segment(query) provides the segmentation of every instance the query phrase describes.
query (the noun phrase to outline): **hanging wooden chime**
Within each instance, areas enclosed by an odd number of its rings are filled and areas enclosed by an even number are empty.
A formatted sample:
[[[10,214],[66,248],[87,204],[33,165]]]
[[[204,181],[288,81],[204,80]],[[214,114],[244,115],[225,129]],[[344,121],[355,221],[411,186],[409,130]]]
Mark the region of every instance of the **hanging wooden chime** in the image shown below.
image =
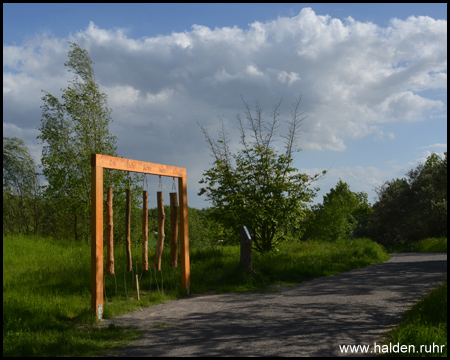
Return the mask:
[[[164,225],[165,217],[163,199],[163,192],[158,190],[157,195],[157,218],[158,232],[157,243],[155,253],[155,270],[161,270],[161,260],[163,249],[165,235],[164,230]]]
[[[127,271],[131,271],[132,269],[132,264],[131,245],[130,229],[131,219],[131,191],[130,189],[126,189],[126,244],[127,266]]]
[[[148,191],[143,191],[143,203],[142,226],[142,260],[142,270],[148,270]]]
[[[107,190],[106,212],[107,224],[107,259],[106,270],[107,274],[114,274],[114,252],[113,248],[114,244],[113,239],[113,190],[110,186]]]
[[[177,192],[174,193],[170,193],[170,198],[171,220],[171,256],[170,265],[177,268],[178,248],[178,207]]]

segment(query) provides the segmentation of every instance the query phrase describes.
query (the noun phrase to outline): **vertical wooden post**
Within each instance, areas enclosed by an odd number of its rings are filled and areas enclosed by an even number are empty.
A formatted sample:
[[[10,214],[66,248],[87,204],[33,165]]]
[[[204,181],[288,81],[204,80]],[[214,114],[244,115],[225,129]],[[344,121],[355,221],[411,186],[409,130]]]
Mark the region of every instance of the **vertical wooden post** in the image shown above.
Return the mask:
[[[148,270],[148,191],[143,191],[143,203],[142,226],[142,269],[144,270]]]
[[[107,221],[107,259],[106,270],[107,274],[114,274],[114,252],[113,229],[113,190],[111,187],[107,189],[106,213]]]
[[[170,193],[170,199],[171,221],[171,258],[170,265],[177,268],[178,252],[178,204],[177,193]]]
[[[127,271],[131,271],[132,269],[132,265],[131,246],[130,228],[131,218],[131,191],[130,189],[126,189],[126,244],[127,266]]]
[[[188,225],[187,188],[186,169],[177,167],[134,160],[98,154],[92,154],[91,157],[91,309],[98,319],[102,319],[103,309],[103,168],[112,169],[122,171],[129,171],[164,176],[177,177],[179,186],[180,225],[181,275],[182,286],[189,290],[190,278],[189,244]],[[131,270],[131,257],[129,260]]]
[[[164,230],[164,224],[165,218],[163,198],[163,192],[159,191],[157,193],[157,209],[158,213],[157,217],[158,227],[158,235],[157,244],[155,252],[155,270],[161,270],[161,260],[163,249],[165,235]]]
[[[91,158],[91,210],[92,214],[91,225],[91,308],[92,312],[98,320],[102,319],[103,309],[103,168],[97,165],[96,160],[96,156],[94,153]]]
[[[190,280],[190,269],[189,246],[188,223],[187,189],[187,182],[186,177],[179,177],[178,180],[179,200],[180,208],[180,252],[181,256],[180,260],[181,270],[181,279],[182,287],[189,290]]]

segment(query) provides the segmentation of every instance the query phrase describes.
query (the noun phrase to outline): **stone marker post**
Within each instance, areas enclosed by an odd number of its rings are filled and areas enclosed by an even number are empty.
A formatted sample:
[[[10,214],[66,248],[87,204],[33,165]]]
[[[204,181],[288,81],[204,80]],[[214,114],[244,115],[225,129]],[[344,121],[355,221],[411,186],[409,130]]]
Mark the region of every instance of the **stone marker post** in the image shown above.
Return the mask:
[[[242,226],[240,230],[240,266],[247,270],[248,274],[252,274],[253,270],[252,265],[252,241],[251,237],[248,232],[246,226]]]

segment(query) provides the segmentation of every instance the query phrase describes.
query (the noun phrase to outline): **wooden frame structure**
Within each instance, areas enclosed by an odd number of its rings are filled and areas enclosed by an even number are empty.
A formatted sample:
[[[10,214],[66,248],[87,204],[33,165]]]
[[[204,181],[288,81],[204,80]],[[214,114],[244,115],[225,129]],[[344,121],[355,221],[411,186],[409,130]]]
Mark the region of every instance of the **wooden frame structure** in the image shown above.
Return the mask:
[[[183,288],[188,288],[190,284],[190,267],[189,252],[187,192],[186,168],[183,168],[151,163],[97,154],[92,154],[91,157],[91,309],[96,318],[102,319],[103,309],[103,204],[103,168],[134,172],[178,178],[178,182],[180,221],[180,243],[181,283]]]

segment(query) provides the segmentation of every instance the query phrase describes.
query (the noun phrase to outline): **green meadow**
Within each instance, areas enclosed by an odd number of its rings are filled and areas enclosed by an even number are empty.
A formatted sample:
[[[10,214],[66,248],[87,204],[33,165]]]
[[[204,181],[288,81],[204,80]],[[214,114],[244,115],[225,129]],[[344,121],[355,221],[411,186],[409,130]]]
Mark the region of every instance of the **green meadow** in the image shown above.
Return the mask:
[[[141,335],[136,329],[113,326],[107,327],[95,327],[96,322],[90,312],[90,246],[85,243],[62,241],[30,236],[5,236],[3,240],[3,356],[95,356],[124,345]],[[275,285],[288,285],[388,260],[389,256],[381,246],[367,238],[328,243],[313,241],[285,243],[277,252],[265,254],[253,253],[254,273],[250,276],[239,267],[240,250],[238,246],[212,246],[201,249],[191,249],[191,293],[248,291],[270,289]],[[163,252],[162,271],[151,270],[143,272],[140,264],[141,246],[133,246],[133,272],[125,272],[126,261],[125,248],[115,245],[115,275],[105,275],[104,318],[110,318],[137,309],[188,295],[180,284],[180,268],[172,268],[169,264],[169,251]],[[135,274],[139,277],[140,300],[137,300]],[[154,250],[150,246],[149,259],[152,265]]]

